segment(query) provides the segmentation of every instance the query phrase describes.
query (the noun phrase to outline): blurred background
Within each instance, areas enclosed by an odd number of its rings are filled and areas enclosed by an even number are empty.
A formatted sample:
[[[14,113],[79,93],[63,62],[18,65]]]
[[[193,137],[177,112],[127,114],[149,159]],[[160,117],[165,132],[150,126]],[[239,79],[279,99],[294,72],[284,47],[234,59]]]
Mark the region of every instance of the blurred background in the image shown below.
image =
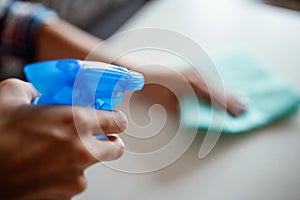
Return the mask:
[[[138,10],[149,0],[87,0],[89,1],[83,0],[28,0],[34,2],[38,2],[42,3],[48,7],[53,9],[58,12],[61,17],[66,20],[90,32],[95,34],[101,38],[105,39],[113,33],[125,22]]]

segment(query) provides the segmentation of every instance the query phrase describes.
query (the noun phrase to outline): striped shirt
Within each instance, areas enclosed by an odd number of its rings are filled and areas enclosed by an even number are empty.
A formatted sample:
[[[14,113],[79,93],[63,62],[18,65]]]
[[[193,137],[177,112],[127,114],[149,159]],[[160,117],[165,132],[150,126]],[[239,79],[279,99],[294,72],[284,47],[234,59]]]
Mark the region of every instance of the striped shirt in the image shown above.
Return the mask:
[[[0,80],[9,77],[22,77],[23,71],[22,67],[25,63],[32,62],[35,58],[35,40],[37,31],[40,25],[47,20],[52,20],[57,16],[55,12],[45,7],[41,4],[11,0],[1,0],[0,3],[0,53],[1,58],[0,73]]]

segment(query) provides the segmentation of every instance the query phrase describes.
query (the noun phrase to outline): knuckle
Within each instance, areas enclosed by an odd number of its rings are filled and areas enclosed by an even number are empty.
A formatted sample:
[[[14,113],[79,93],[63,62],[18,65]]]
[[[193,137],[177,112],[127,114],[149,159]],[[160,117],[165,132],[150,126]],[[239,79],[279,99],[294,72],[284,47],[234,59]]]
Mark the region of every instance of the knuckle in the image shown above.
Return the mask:
[[[87,112],[86,114],[87,110],[86,112],[87,109],[74,108],[73,109],[71,116],[73,125],[78,127],[80,127],[78,128],[83,127],[83,128],[87,126],[88,123],[89,125],[89,119],[88,121],[89,117]]]
[[[6,79],[2,81],[1,80],[0,86],[3,87],[9,87],[19,83],[20,81],[19,80],[14,78],[9,78],[11,79]]]
[[[31,89],[33,88],[31,84],[27,82],[25,82],[19,79],[13,78],[10,78],[6,79],[0,82],[0,88],[6,88],[10,89],[11,88],[21,88],[26,90]]]
[[[77,110],[75,109],[69,108],[65,111],[64,116],[64,122],[67,124],[71,124],[71,125],[75,123],[75,116],[79,115]]]
[[[69,148],[73,146],[74,146],[74,138],[70,133],[70,131],[64,128],[53,128],[51,132],[52,137],[55,141],[57,145],[61,145]]]
[[[77,138],[78,136],[78,134],[82,133],[86,128],[88,122],[87,121],[86,117],[77,109],[73,109],[72,111],[68,112],[67,113],[64,117],[64,118],[63,122],[66,133],[67,134],[71,137],[73,138]]]
[[[75,136],[68,133],[68,130],[61,130],[57,129],[59,130],[53,130],[51,134],[53,135],[49,138],[48,137],[49,148],[52,148],[52,151],[61,152],[59,156],[61,156],[66,157],[66,158],[75,160],[75,158],[72,158],[77,154],[78,150],[77,143],[78,138],[75,134]]]

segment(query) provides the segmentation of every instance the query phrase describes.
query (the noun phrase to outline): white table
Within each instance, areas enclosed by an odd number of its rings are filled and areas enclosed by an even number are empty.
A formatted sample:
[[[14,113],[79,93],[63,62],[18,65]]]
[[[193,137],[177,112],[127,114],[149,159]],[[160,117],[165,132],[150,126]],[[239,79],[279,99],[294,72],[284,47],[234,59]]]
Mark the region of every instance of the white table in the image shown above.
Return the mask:
[[[204,137],[204,134],[198,134],[192,144],[183,155],[169,166],[153,172],[137,174],[127,173],[112,169],[109,163],[97,164],[88,169],[86,173],[89,185],[86,191],[73,199],[111,199],[115,200],[138,199],[157,199],[161,200],[170,199],[238,200],[242,199],[281,200],[295,200],[300,198],[300,132],[300,113],[291,117],[254,132],[240,135],[222,135],[210,154],[202,160],[198,158],[199,149]],[[127,23],[121,28],[119,32],[138,28],[155,27],[173,30],[185,35],[200,44],[207,50],[208,54],[237,45],[241,45],[250,49],[264,61],[270,69],[286,80],[300,93],[300,82],[299,78],[300,70],[300,19],[299,12],[271,6],[257,0],[156,0],[149,3],[144,7]],[[178,120],[172,116],[168,118],[162,131],[157,131],[157,127],[161,127],[165,116],[157,106],[151,110],[152,126],[147,128],[129,127],[130,133],[136,137],[149,137],[151,138],[134,138],[124,135],[128,150],[132,152],[149,152],[164,146],[172,139],[177,130]],[[149,121],[147,108],[141,104],[130,108],[136,122],[143,126]],[[155,158],[133,160],[127,160],[127,167],[137,166],[137,170],[148,166],[155,168],[155,164],[151,163]],[[178,131],[182,134],[178,144],[186,142],[193,138],[189,134],[194,131],[184,128]],[[113,42],[121,44],[127,42],[114,37]],[[170,161],[162,156],[159,161]],[[154,132],[160,132],[155,137],[151,137]]]

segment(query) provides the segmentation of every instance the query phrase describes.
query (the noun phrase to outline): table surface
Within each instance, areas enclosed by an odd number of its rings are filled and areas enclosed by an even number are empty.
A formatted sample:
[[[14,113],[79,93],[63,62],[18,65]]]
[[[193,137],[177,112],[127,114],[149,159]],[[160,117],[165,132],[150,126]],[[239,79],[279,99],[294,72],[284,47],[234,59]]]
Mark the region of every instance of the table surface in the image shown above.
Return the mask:
[[[238,135],[222,135],[208,156],[203,159],[198,158],[199,149],[203,141],[204,134],[198,133],[194,140],[192,136],[195,131],[187,128],[178,129],[179,121],[176,117],[166,116],[159,106],[155,106],[150,109],[137,101],[138,106],[130,107],[130,117],[129,130],[124,133],[123,137],[127,146],[127,151],[137,153],[137,155],[126,156],[119,162],[95,164],[86,171],[88,186],[87,190],[73,199],[144,199],[198,199],[217,200],[250,199],[295,200],[300,198],[300,144],[300,113],[261,129],[249,133]],[[284,79],[300,94],[300,58],[300,17],[299,12],[269,5],[259,0],[155,0],[149,2],[128,21],[125,25],[120,28],[119,32],[141,28],[155,27],[175,31],[186,36],[202,46],[209,55],[219,51],[236,46],[241,46],[250,50],[260,57],[269,68]],[[158,158],[149,157],[139,158],[138,154],[146,154],[166,146],[176,135],[180,135],[176,142],[181,149],[169,149],[175,153],[164,154]],[[117,37],[111,40],[120,45],[127,42]],[[185,145],[189,142],[193,143],[185,150]],[[148,171],[148,173],[127,173],[138,172]]]

